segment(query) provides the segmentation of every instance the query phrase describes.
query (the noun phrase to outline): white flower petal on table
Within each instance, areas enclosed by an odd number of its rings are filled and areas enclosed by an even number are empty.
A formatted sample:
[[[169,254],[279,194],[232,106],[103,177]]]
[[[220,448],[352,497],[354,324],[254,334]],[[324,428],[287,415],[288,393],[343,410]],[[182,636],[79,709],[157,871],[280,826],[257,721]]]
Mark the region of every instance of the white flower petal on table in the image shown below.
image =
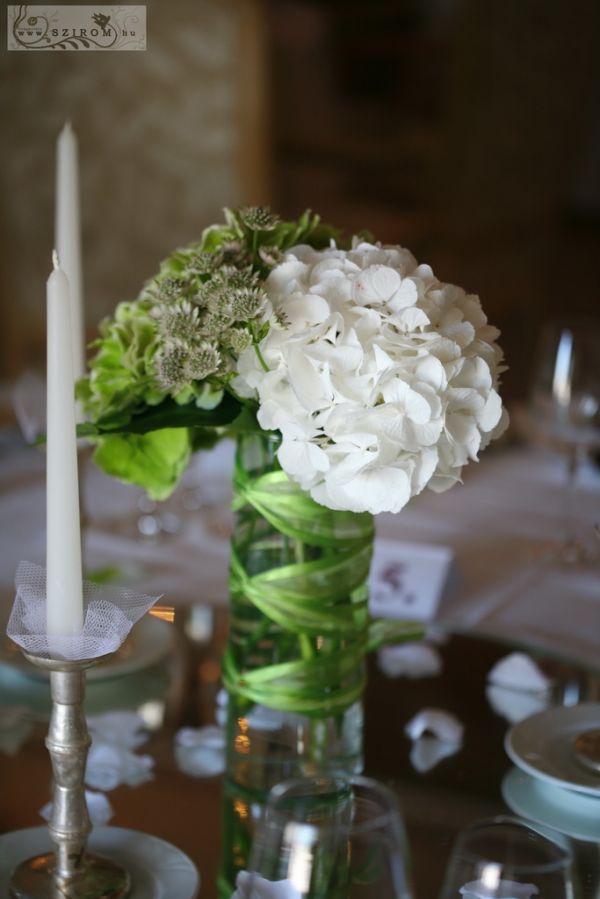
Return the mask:
[[[113,789],[123,784],[131,786],[137,786],[153,779],[154,760],[149,755],[137,755],[127,749],[114,745],[93,741],[88,756],[85,774],[85,780],[86,784],[96,789],[106,791]]]
[[[92,824],[101,826],[106,824],[111,820],[114,815],[114,810],[107,796],[103,793],[90,790],[85,790],[85,798],[88,811]],[[40,815],[44,820],[49,821],[52,814],[53,806],[53,802],[49,802],[38,811]]]
[[[146,742],[149,735],[145,728],[143,718],[136,712],[119,710],[97,715],[87,716],[87,725],[93,739],[99,742],[108,743],[128,749],[134,749]]]
[[[533,884],[516,882],[500,879],[486,885],[481,879],[467,883],[460,888],[459,892],[463,899],[532,899],[532,897],[539,895],[539,888]]]
[[[225,732],[223,727],[211,725],[199,728],[182,728],[175,734],[175,758],[178,769],[184,773],[194,777],[212,777],[221,774],[225,769]],[[226,700],[224,704],[217,711],[226,713]]]
[[[443,665],[441,656],[438,650],[428,644],[418,641],[395,646],[386,646],[378,651],[377,662],[379,667],[389,678],[406,677],[413,679],[436,676],[441,673]]]
[[[456,716],[444,710],[433,708],[425,708],[415,715],[405,726],[404,731],[414,741],[427,734],[445,742],[455,744],[461,744],[463,739],[464,727]]]
[[[438,765],[442,760],[455,754],[460,750],[462,744],[445,741],[432,736],[422,736],[413,742],[409,756],[409,759],[414,768],[420,773],[425,773]]]
[[[197,728],[184,727],[179,729],[175,735],[175,743],[188,748],[195,747],[204,747],[216,750],[225,750],[225,733],[222,727],[214,725],[208,725],[203,727]],[[229,704],[225,701],[225,707]]]
[[[530,656],[520,652],[513,652],[498,661],[489,672],[487,677],[489,682],[502,687],[536,693],[549,691],[552,686],[552,680],[548,678]]]
[[[175,760],[178,770],[189,776],[199,778],[208,778],[218,776],[225,771],[225,754],[223,750],[214,750],[209,747],[199,746],[192,747],[175,745]]]
[[[274,733],[278,731],[290,720],[296,720],[295,717],[284,712],[261,705],[257,703],[245,716],[248,725],[252,730],[269,733]]]
[[[526,692],[512,688],[501,687],[494,684],[488,684],[486,688],[486,697],[493,711],[513,724],[525,719],[548,707],[551,701],[551,694],[547,691],[539,693]]]
[[[237,876],[236,883],[236,890],[230,899],[301,899],[301,894],[293,885],[291,880],[269,881],[256,874],[245,871],[240,871]]]

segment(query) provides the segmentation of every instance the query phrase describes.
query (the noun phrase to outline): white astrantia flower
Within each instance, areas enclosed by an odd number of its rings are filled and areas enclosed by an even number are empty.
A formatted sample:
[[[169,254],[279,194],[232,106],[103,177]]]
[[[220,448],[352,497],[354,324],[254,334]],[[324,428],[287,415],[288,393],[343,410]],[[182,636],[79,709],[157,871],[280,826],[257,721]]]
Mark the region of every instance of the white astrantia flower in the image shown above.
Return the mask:
[[[428,265],[418,265],[412,255],[402,247],[373,245],[356,239],[348,252],[334,247],[319,251],[305,245],[292,248],[270,274],[264,285],[275,315],[283,313],[259,346],[267,371],[252,346],[240,355],[234,388],[244,397],[255,396],[259,402],[258,421],[262,428],[282,433],[278,457],[283,470],[321,504],[333,509],[375,513],[399,510],[426,486],[439,492],[460,481],[462,467],[504,429],[508,420],[497,391],[503,356],[496,340],[500,332],[488,324],[478,298],[455,286],[439,282]]]

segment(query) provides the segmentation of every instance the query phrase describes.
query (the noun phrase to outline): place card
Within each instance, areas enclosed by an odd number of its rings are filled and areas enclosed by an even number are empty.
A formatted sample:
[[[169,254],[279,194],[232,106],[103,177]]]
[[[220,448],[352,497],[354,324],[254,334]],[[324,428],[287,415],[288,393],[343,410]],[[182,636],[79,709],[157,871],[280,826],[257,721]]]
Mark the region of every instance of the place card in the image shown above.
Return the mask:
[[[385,538],[376,538],[369,582],[370,595],[369,602],[370,611],[373,617],[401,618],[428,621],[435,617],[447,582],[454,555],[450,548],[442,546],[398,541]]]

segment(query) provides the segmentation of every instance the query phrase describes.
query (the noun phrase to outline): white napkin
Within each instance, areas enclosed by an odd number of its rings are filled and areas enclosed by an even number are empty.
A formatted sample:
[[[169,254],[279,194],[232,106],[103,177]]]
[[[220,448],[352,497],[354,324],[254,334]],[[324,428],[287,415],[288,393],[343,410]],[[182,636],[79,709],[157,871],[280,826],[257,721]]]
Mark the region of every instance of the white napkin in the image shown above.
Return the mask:
[[[530,657],[523,653],[515,652],[501,659],[488,673],[488,684],[486,688],[486,695],[493,710],[499,715],[514,724],[544,709],[550,704],[552,683],[544,674]]]
[[[0,753],[12,756],[16,755],[21,747],[26,741],[32,732],[34,725],[30,717],[30,710],[24,706],[0,706]]]
[[[230,899],[301,899],[301,894],[293,885],[289,879],[271,882],[255,874],[244,871],[239,871],[236,881],[236,890]]]
[[[107,743],[129,749],[135,749],[148,740],[148,734],[144,729],[144,719],[136,712],[121,710],[87,717],[87,725],[94,741]]]
[[[436,676],[441,673],[443,665],[441,656],[437,649],[423,642],[411,642],[394,646],[386,646],[379,650],[378,657],[378,667],[390,678],[405,676],[411,678],[416,678]]]
[[[479,880],[465,884],[459,891],[462,896],[466,899],[531,899],[531,897],[539,894],[539,889],[533,884],[526,884],[514,882],[506,880],[500,880],[494,887],[487,886]]]
[[[120,746],[94,741],[88,755],[85,777],[85,783],[96,789],[103,790],[111,790],[121,785],[138,786],[152,779],[154,762],[149,755],[137,755],[127,749]]]
[[[105,825],[114,816],[114,810],[109,800],[103,793],[86,790],[85,795],[86,802],[90,818],[94,825]],[[53,803],[49,802],[41,809],[39,813],[45,820],[49,821],[52,811]]]
[[[405,727],[405,732],[413,741],[410,756],[410,761],[418,772],[423,773],[435,767],[441,760],[458,752],[462,746],[464,727],[456,716],[442,710],[433,708],[426,708],[413,717]]]
[[[182,728],[175,734],[175,758],[178,769],[183,773],[196,777],[210,777],[220,775],[225,769],[225,734],[223,728],[216,726],[207,726],[199,728]]]

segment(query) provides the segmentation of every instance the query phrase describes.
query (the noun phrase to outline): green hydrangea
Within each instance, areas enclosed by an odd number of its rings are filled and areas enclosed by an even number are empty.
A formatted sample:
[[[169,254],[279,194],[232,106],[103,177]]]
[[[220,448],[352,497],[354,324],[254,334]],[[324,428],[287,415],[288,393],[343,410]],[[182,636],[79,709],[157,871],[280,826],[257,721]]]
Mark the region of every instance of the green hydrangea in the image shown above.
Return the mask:
[[[338,233],[319,224],[319,218],[306,211],[297,221],[282,221],[266,207],[245,207],[239,210],[225,210],[225,222],[205,229],[200,240],[177,250],[162,262],[156,275],[147,282],[136,301],[119,303],[113,316],[102,322],[88,376],[79,383],[77,392],[90,421],[80,430],[98,442],[96,461],[109,473],[145,487],[153,496],[163,498],[174,488],[192,448],[214,440],[239,413],[243,402],[230,391],[239,354],[254,343],[256,348],[269,329],[267,296],[261,284],[289,247],[304,242],[322,248]]]

